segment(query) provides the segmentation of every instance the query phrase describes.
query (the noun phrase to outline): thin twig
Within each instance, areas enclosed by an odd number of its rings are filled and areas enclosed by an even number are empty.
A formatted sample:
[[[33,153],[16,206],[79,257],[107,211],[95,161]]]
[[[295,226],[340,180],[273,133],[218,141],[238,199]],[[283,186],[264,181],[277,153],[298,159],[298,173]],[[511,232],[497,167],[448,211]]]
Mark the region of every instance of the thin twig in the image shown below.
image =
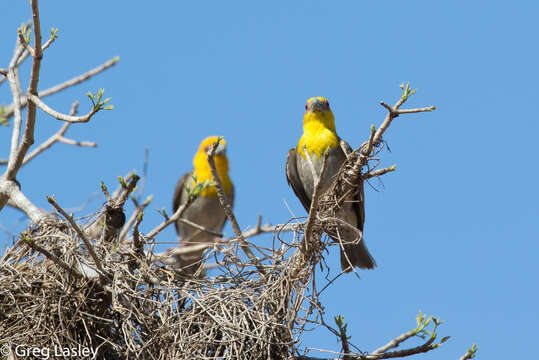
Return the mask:
[[[367,156],[370,154],[374,146],[378,144],[381,140],[383,135],[390,125],[393,119],[397,117],[401,114],[435,111],[433,110],[437,109],[433,106],[421,108],[400,110],[399,108],[404,104],[408,97],[402,96],[396,103],[393,107],[390,106],[381,100],[380,104],[389,111],[386,117],[374,135],[372,143],[370,143],[368,147],[362,151],[362,155]]]
[[[245,239],[253,237],[263,233],[285,232],[290,231],[298,231],[299,229],[304,227],[305,223],[297,223],[293,224],[280,224],[272,226],[268,224],[264,225],[259,228],[254,228],[250,230],[243,232],[242,235],[243,239]],[[235,236],[224,240],[221,242],[229,242],[234,240],[238,240],[238,237]]]
[[[220,178],[216,168],[214,156],[219,143],[217,140],[213,145],[207,157],[214,183],[216,188],[219,201],[227,218],[230,222],[236,236],[240,242],[240,246],[250,260],[257,268],[261,274],[265,275],[265,271],[249,247],[249,245],[243,237],[242,232],[236,219],[231,206],[226,195]]]
[[[43,45],[42,49],[43,51],[45,50],[55,41],[56,37],[52,36],[50,36],[48,40]]]
[[[278,225],[272,226],[267,224],[259,227],[261,228],[254,228],[248,231],[243,232],[242,235],[243,239],[251,238],[260,234],[267,233],[283,232],[292,231],[296,231],[303,227],[304,223],[297,223],[299,224]],[[196,243],[189,246],[174,248],[167,251],[169,253],[175,255],[187,254],[200,251],[213,246],[226,246],[239,239],[238,237],[234,236],[215,243]],[[168,242],[157,242],[160,244],[167,244]],[[155,254],[158,256],[163,256],[163,254]],[[176,244],[176,242],[169,242],[172,244]]]
[[[402,110],[395,107],[392,107],[386,103],[382,101],[379,103],[385,108],[395,117],[399,116],[401,114],[417,113],[422,112],[428,112],[433,111],[437,108],[434,106],[420,108],[408,109],[402,109]]]
[[[26,164],[38,155],[49,148],[57,142],[60,142],[72,145],[92,147],[96,147],[97,143],[81,141],[81,142],[65,138],[64,135],[71,124],[72,123],[66,122],[59,130],[31,152],[25,158],[21,166],[27,165]],[[78,104],[78,101],[75,101],[72,106],[70,113],[70,115],[74,115],[76,112]]]
[[[31,103],[38,106],[42,110],[46,113],[55,118],[59,120],[65,121],[71,123],[85,123],[89,121],[91,117],[99,111],[94,107],[90,110],[90,112],[85,115],[81,116],[73,116],[66,114],[61,113],[51,108],[47,105],[36,95],[29,93],[27,96]]]
[[[181,222],[185,224],[195,228],[201,231],[215,236],[215,237],[222,238],[223,236],[223,234],[219,232],[214,231],[206,228],[187,219],[183,218],[179,218],[177,221]]]
[[[19,28],[17,32],[20,43],[22,44],[26,51],[28,51],[33,58],[35,56],[35,52],[33,48],[27,43],[24,37],[20,28]]]
[[[81,83],[96,75],[113,66],[119,61],[119,57],[114,57],[103,64],[83,74],[47,89],[39,92],[37,96],[41,99],[51,95],[59,92],[67,88]],[[13,114],[14,109],[13,105],[7,108],[5,115],[9,119]],[[27,106],[27,101],[26,97],[21,100],[21,109]]]
[[[57,141],[65,144],[83,147],[97,147],[98,145],[99,144],[95,142],[83,141],[78,141],[63,137],[64,136],[60,136]]]
[[[139,195],[143,194],[145,185],[147,180],[148,174],[149,153],[149,149],[145,148],[144,153],[144,159],[142,175],[141,183],[140,184],[138,190]]]
[[[101,262],[97,256],[92,245],[82,229],[77,225],[72,216],[68,215],[57,203],[53,197],[47,197],[48,202],[68,221],[83,241],[86,247],[96,266],[103,276],[109,277],[105,271],[102,266]]]
[[[398,358],[405,357],[417,354],[422,353],[428,352],[437,348],[440,344],[433,344],[434,340],[433,338],[429,338],[424,344],[416,347],[391,352],[387,352],[378,354],[360,355],[359,354],[353,355],[348,355],[349,360],[374,360],[383,359]],[[302,360],[332,360],[334,359],[300,356],[295,359]],[[340,358],[336,358],[333,360],[337,360]],[[346,355],[345,353],[340,355]]]
[[[366,180],[375,177],[383,175],[387,173],[392,172],[396,170],[396,166],[394,165],[389,167],[380,169],[366,173],[363,175],[363,179]]]
[[[112,202],[112,198],[109,192],[108,193],[108,189],[104,182],[103,181],[100,183],[100,187],[103,193],[107,199],[107,201],[110,205]]]
[[[47,250],[40,246],[35,243],[32,239],[29,239],[25,241],[25,242],[28,246],[35,250],[39,252],[58,265],[76,277],[80,279],[84,278],[84,276],[83,275],[56,256]]]
[[[149,196],[140,206],[135,198],[131,198],[135,206],[135,210],[134,211],[128,220],[123,227],[120,233],[119,238],[119,242],[123,241],[125,237],[126,237],[129,230],[133,225],[138,218],[138,214],[143,212],[146,207],[150,204],[153,198],[152,196]]]
[[[316,219],[318,208],[318,203],[321,195],[322,189],[322,179],[324,179],[325,174],[327,166],[328,158],[327,154],[324,158],[320,176],[317,175],[315,185],[308,216],[305,228],[305,232],[303,244],[304,255],[305,259],[309,259],[312,253],[312,250],[309,250],[312,239],[312,231],[315,219]],[[317,173],[313,172],[313,176]]]
[[[123,207],[129,196],[134,190],[140,178],[137,174],[133,174],[129,180],[129,181],[123,192],[120,193],[116,198],[114,204],[110,205],[117,208],[123,208]]]
[[[428,352],[437,348],[440,344],[433,344],[435,338],[429,338],[424,344],[416,347],[395,351],[382,353],[382,354],[359,356],[358,359],[372,360],[383,359],[396,358],[409,356],[417,354],[422,353]]]
[[[474,358],[475,354],[475,352],[471,350],[467,350],[467,352],[458,359],[461,360],[468,360]]]
[[[191,203],[195,197],[191,197],[188,201],[188,202],[179,207],[170,218],[167,219],[160,224],[155,227],[155,228],[145,235],[145,239],[149,240],[153,238],[168,226],[178,220],[183,214],[187,208]]]
[[[400,110],[400,108],[406,101],[411,94],[405,95],[403,90],[403,94],[393,107],[392,107],[382,101],[379,103],[388,110],[388,112],[384,120],[377,130],[372,127],[370,137],[368,142],[360,147],[359,155],[353,164],[348,176],[348,180],[343,184],[342,191],[343,194],[352,194],[357,181],[361,181],[360,176],[362,167],[366,165],[371,157],[374,149],[381,141],[383,135],[392,123],[393,119],[402,114],[422,112],[429,112],[435,110],[435,106],[421,108]],[[349,199],[343,196],[339,202],[339,204]],[[339,180],[339,176],[336,176],[334,184]],[[391,171],[389,167],[386,172]]]
[[[139,212],[137,216],[135,224],[133,228],[133,246],[138,255],[142,255],[143,253],[144,244],[144,240],[141,241],[141,237],[138,229],[141,222],[143,218],[143,212]]]
[[[418,331],[415,329],[404,333],[393,339],[386,344],[382,346],[371,352],[372,355],[375,355],[385,353],[389,350],[397,347],[403,342],[412,337],[417,335]]]

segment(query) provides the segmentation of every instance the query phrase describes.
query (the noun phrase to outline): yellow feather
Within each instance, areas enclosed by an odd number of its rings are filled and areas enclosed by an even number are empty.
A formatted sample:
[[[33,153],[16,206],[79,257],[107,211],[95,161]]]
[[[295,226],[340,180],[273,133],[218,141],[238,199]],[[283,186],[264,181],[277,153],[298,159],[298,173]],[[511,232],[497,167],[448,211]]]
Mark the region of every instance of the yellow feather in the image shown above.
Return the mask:
[[[336,132],[334,115],[328,108],[328,111],[320,112],[306,112],[303,121],[303,134],[298,143],[297,151],[306,159],[306,156],[303,149],[305,147],[310,154],[319,158],[327,151],[332,148],[339,146],[339,139]],[[312,97],[309,101],[313,99]]]
[[[217,137],[207,137],[201,144],[193,160],[194,170],[194,174],[199,182],[203,182],[207,180],[213,182],[211,171],[207,158],[206,150],[210,146],[217,140]],[[223,154],[219,154],[214,157],[217,171],[223,185],[225,193],[229,194],[232,187],[232,183],[228,174],[228,158]],[[212,185],[201,191],[200,196],[207,197],[216,197],[217,195],[216,187]],[[221,143],[226,146],[225,140],[221,140]]]

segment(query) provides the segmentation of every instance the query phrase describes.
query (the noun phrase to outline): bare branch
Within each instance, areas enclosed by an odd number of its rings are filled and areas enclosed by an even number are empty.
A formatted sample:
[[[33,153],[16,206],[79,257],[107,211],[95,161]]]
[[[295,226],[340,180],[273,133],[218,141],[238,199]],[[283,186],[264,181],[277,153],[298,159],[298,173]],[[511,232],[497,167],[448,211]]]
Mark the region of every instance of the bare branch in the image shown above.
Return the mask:
[[[57,142],[65,143],[71,145],[81,146],[96,147],[97,143],[82,141],[76,141],[68,139],[63,136],[71,124],[72,123],[66,122],[57,132],[26,156],[21,166],[27,165],[26,164],[38,155],[49,148]],[[75,115],[77,108],[79,102],[75,101],[70,111],[70,115]]]
[[[392,166],[386,168],[380,169],[366,173],[363,175],[363,179],[368,179],[386,174],[387,173],[392,172],[396,170],[396,165],[392,165]]]
[[[401,114],[405,114],[423,112],[427,112],[434,111],[437,107],[433,106],[421,108],[400,110],[400,105],[401,107],[408,98],[404,96],[392,107],[382,101],[379,103],[388,110],[388,114],[383,122],[377,130],[372,141],[371,145],[367,147],[368,148],[361,152],[364,156],[368,156],[372,150],[374,145],[378,144],[381,140],[383,135],[390,125],[394,118],[398,117]]]
[[[335,185],[341,182],[340,191],[343,194],[353,194],[354,187],[358,186],[358,182],[374,176],[379,176],[395,169],[391,167],[372,172],[361,179],[362,167],[368,164],[369,160],[373,157],[373,151],[382,140],[382,136],[389,127],[394,118],[402,114],[430,111],[436,110],[434,106],[414,109],[398,110],[415,91],[410,89],[409,84],[405,85],[401,84],[402,94],[400,98],[393,107],[388,105],[382,101],[381,105],[387,109],[388,113],[379,128],[371,127],[371,132],[369,140],[348,156],[348,160],[353,159],[355,154],[359,153],[355,160],[351,160],[353,163],[350,169],[345,172],[341,171],[339,176],[336,177],[332,187],[337,188]],[[347,200],[346,196],[339,196],[338,206]]]
[[[48,89],[42,91],[36,95],[40,98],[44,98],[48,96],[59,92],[69,87],[76,85],[85,81],[94,76],[115,65],[119,61],[119,57],[114,57],[103,64],[79,76],[75,77],[60,84],[54,86]],[[13,115],[14,107],[13,105],[7,108],[5,116],[9,118]],[[27,106],[27,99],[26,97],[21,100],[21,109]]]
[[[367,355],[347,355],[349,360],[376,360],[381,359],[400,358],[414,355],[427,352],[435,349],[439,346],[433,343],[432,338],[424,344],[413,348],[374,355],[371,354]],[[298,360],[341,360],[341,357],[335,358],[322,358],[303,356],[295,358]]]
[[[103,181],[101,181],[100,186],[101,189],[103,193],[107,199],[107,201],[109,204],[112,203],[112,198],[108,190],[108,189]]]
[[[185,247],[180,247],[171,249],[164,253],[167,255],[159,254],[155,254],[157,257],[187,254],[200,251],[214,246],[225,246],[239,240],[239,237],[234,236],[215,243],[198,243]],[[260,226],[244,232],[242,234],[243,239],[250,238],[265,233],[269,233],[293,231],[297,231],[305,225],[304,223],[299,223],[297,224],[281,224],[273,226],[268,224]],[[164,244],[164,242],[159,242],[159,244]]]
[[[474,358],[477,351],[477,347],[476,344],[473,344],[471,348],[467,350],[467,351],[464,355],[459,358],[459,360],[468,360]]]
[[[85,123],[89,121],[92,117],[98,111],[95,107],[91,109],[89,113],[83,116],[73,116],[61,113],[56,111],[48,106],[37,96],[30,93],[26,96],[31,100],[31,104],[36,105],[40,108],[46,113],[59,120],[65,121],[71,123]]]
[[[402,114],[418,113],[423,112],[430,112],[435,110],[437,108],[434,106],[420,108],[408,109],[402,109],[394,108],[385,103],[385,102],[381,101],[380,104],[396,117]]]
[[[47,250],[42,247],[38,245],[31,239],[25,239],[25,242],[28,246],[42,254],[62,268],[64,269],[76,277],[80,279],[84,278],[83,275],[56,256]]]
[[[428,352],[437,348],[440,344],[433,344],[434,340],[433,338],[429,338],[429,340],[424,344],[413,348],[401,350],[390,352],[386,352],[381,354],[362,356],[358,357],[358,359],[372,360],[381,359],[397,358],[409,356],[417,354],[422,353]]]
[[[28,104],[27,117],[24,131],[22,139],[17,149],[14,153],[10,153],[10,157],[5,176],[6,179],[10,180],[14,180],[19,169],[29,148],[34,142],[34,129],[36,114],[35,104]],[[37,95],[37,89],[39,78],[40,67],[42,58],[41,36],[38,4],[38,0],[31,0],[32,13],[33,17],[35,43],[30,80],[30,84],[26,95]],[[13,148],[13,137],[12,139],[12,150]],[[16,106],[20,109],[20,105]]]
[[[70,145],[78,146],[83,147],[97,147],[98,145],[98,143],[86,141],[78,141],[67,138],[61,136],[61,137],[58,138],[58,142],[64,143]]]
[[[15,178],[16,170],[14,171],[15,158],[19,141],[22,122],[21,107],[22,109],[21,100],[21,96],[20,83],[18,77],[18,72],[16,68],[17,59],[23,49],[18,37],[13,57],[10,63],[7,76],[12,94],[14,105],[14,118],[11,142],[10,151],[8,162],[8,170],[11,164],[10,176],[5,178],[12,180]]]
[[[353,355],[347,354],[341,354],[347,356],[349,360],[376,360],[381,359],[400,358],[422,353],[428,352],[435,349],[439,347],[439,344],[433,344],[435,339],[431,337],[422,345],[415,347],[391,352],[387,352],[375,354],[361,355],[357,354]],[[295,359],[302,360],[340,360],[340,358],[318,358],[314,357],[300,356]]]
[[[219,238],[223,238],[223,234],[218,232],[213,231],[202,226],[187,219],[183,218],[179,218],[177,221],[181,222],[185,224],[195,228],[201,231],[215,236]]]
[[[322,189],[322,183],[320,180],[324,178],[327,166],[328,157],[327,154],[324,158],[321,172],[319,177],[317,176],[311,161],[310,157],[308,157],[310,163],[313,171],[313,176],[316,176],[316,178],[312,178],[316,180],[313,194],[311,204],[309,211],[308,217],[305,228],[305,232],[303,244],[302,244],[304,252],[304,258],[308,260],[313,252],[309,250],[312,239],[312,232],[315,219],[317,215],[318,209],[318,203],[321,195]]]
[[[125,179],[122,177],[118,177],[121,186],[111,196],[103,180],[100,185],[102,191],[107,199],[107,203],[103,212],[89,225],[84,229],[90,238],[98,238],[100,235],[103,242],[112,242],[120,239],[119,237],[120,231],[125,224],[125,215],[123,208],[126,200],[136,186],[137,183],[140,178],[135,174],[130,172]],[[129,183],[125,183],[126,179]]]
[[[54,42],[56,38],[55,36],[51,36],[45,43],[45,45],[44,43],[42,49],[43,51],[45,50]]]
[[[141,222],[143,218],[143,213],[142,211],[137,214],[137,216],[136,221],[133,230],[133,247],[137,253],[141,256],[143,255],[144,244],[144,240],[141,240],[140,234],[138,229]]]
[[[139,216],[139,214],[143,212],[146,207],[150,204],[153,198],[154,197],[150,196],[140,205],[139,205],[137,200],[135,198],[131,198],[135,205],[135,210],[132,214],[131,216],[125,224],[122,229],[119,236],[119,240],[121,243],[126,236],[129,230],[137,220]]]
[[[26,51],[28,51],[33,58],[35,56],[35,52],[33,48],[27,43],[21,30],[22,29],[18,29],[17,33],[18,33],[19,42],[22,44]]]
[[[401,343],[414,336],[418,333],[416,329],[415,329],[408,332],[402,334],[394,339],[393,339],[383,346],[371,352],[372,355],[376,355],[380,354],[385,353],[390,349],[398,347]]]
[[[157,226],[147,234],[145,236],[146,239],[149,240],[153,238],[168,226],[178,220],[183,214],[187,208],[192,202],[194,198],[192,196],[188,201],[188,202],[179,207],[173,215]]]
[[[23,47],[21,43],[20,45],[21,47],[20,52],[17,56],[13,65],[14,68],[19,67],[20,64],[28,57],[29,53],[29,52],[25,51],[24,46]],[[4,77],[0,79],[0,84],[6,80],[7,78],[8,69],[0,69],[0,74],[4,75]],[[13,114],[13,108],[11,107],[12,108],[8,110],[10,115],[6,115],[9,119]],[[10,62],[10,66],[12,66],[11,64]],[[23,107],[26,106],[25,104]]]
[[[292,231],[297,231],[304,228],[305,223],[297,223],[293,224],[280,224],[273,226],[268,224],[246,231],[242,233],[242,237],[244,240],[264,233],[278,233]],[[218,243],[220,245],[225,245],[230,243],[234,241],[240,241],[240,237],[235,236],[223,240]]]
[[[240,247],[250,260],[257,268],[261,274],[265,275],[265,271],[249,247],[249,245],[243,237],[242,232],[236,219],[231,206],[226,195],[220,178],[216,168],[214,156],[215,156],[215,152],[219,144],[219,139],[213,145],[207,157],[213,179],[217,192],[218,198],[227,218],[230,222],[234,231],[234,232],[240,243]]]
[[[15,64],[15,67],[18,67],[29,55],[29,54],[22,46],[21,51],[22,49],[22,55],[19,56],[18,59]],[[0,69],[0,74],[5,76],[1,78],[0,79],[0,86],[7,78],[8,69]],[[13,105],[7,107],[6,117],[8,118],[12,116],[13,116]],[[24,100],[24,108],[26,105],[26,99],[22,99]],[[5,70],[5,75],[4,73]]]
[[[124,208],[123,207],[129,196],[134,190],[140,178],[137,174],[133,174],[129,180],[126,186],[125,185],[123,178],[119,177],[120,180],[124,191],[122,192],[117,196],[115,198],[114,204],[111,204],[112,207],[120,208]]]
[[[14,206],[24,212],[30,219],[32,221],[37,224],[46,214],[44,211],[38,208],[29,200],[26,197],[21,190],[17,182],[13,180],[0,179],[0,195],[5,194],[9,199],[10,205]]]
[[[149,153],[149,149],[145,147],[144,154],[144,161],[143,166],[142,177],[141,182],[138,189],[139,194],[143,194],[145,185],[148,177],[148,171]]]
[[[57,203],[53,197],[47,197],[48,202],[70,223],[72,227],[83,241],[86,247],[96,266],[100,272],[102,276],[109,278],[95,252],[93,247],[83,230],[77,225],[72,216],[68,215]]]

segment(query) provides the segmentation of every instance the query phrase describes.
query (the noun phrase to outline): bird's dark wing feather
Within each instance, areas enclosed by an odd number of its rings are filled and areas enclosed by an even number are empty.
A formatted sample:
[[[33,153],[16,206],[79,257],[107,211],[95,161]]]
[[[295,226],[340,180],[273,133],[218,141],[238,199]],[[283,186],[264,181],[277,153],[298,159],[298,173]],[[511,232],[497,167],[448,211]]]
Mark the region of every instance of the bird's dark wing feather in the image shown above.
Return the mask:
[[[357,221],[358,227],[362,232],[363,230],[365,219],[365,209],[364,202],[365,204],[364,192],[364,188],[363,181],[360,181],[360,184],[358,184],[357,192],[354,198],[354,209],[356,213],[357,217]],[[349,144],[345,140],[340,139],[340,144],[341,148],[347,157],[353,150]]]
[[[308,213],[311,203],[311,199],[307,195],[304,189],[303,185],[301,181],[298,173],[296,157],[297,157],[297,152],[295,148],[291,148],[287,154],[286,167],[286,175],[288,183],[292,188],[294,192]]]
[[[183,192],[183,188],[186,181],[186,180],[191,178],[192,172],[187,172],[189,173],[184,174],[179,180],[176,186],[173,197],[173,202],[172,206],[173,212],[174,214],[176,211],[181,205],[187,201],[187,199],[184,199]],[[178,223],[176,222],[174,223],[176,230],[177,233],[178,231]]]

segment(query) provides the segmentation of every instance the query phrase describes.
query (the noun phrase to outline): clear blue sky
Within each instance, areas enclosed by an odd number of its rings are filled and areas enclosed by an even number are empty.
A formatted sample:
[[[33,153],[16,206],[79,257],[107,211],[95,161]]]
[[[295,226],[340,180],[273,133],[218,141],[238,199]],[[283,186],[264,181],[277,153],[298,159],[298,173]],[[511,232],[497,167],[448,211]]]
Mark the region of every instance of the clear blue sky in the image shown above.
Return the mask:
[[[384,165],[397,164],[397,172],[384,176],[383,185],[373,182],[379,193],[367,187],[366,240],[380,267],[373,271],[361,271],[361,281],[345,275],[325,295],[327,317],[344,314],[353,342],[370,351],[412,327],[418,309],[446,321],[440,332],[453,338],[437,350],[416,359],[457,359],[474,341],[479,347],[479,359],[531,358],[537,338],[538,317],[538,190],[537,149],[538,118],[535,106],[539,94],[537,2],[406,1],[138,2],[93,1],[89,2],[44,2],[40,5],[42,29],[59,28],[59,40],[45,52],[39,88],[44,89],[92,68],[118,54],[121,58],[117,66],[90,81],[46,100],[49,105],[67,113],[73,100],[81,100],[80,114],[90,110],[84,93],[104,87],[116,110],[97,114],[89,124],[71,126],[68,137],[99,142],[98,149],[80,148],[59,144],[23,168],[18,177],[27,196],[39,206],[49,209],[45,196],[52,195],[66,208],[81,206],[94,192],[99,194],[80,215],[99,207],[104,199],[98,188],[101,180],[113,189],[117,176],[142,167],[145,147],[150,149],[149,172],[145,193],[155,195],[141,228],[146,232],[162,220],[153,209],[164,207],[170,211],[172,193],[177,179],[192,167],[192,157],[200,141],[208,135],[223,134],[228,142],[231,176],[236,186],[236,211],[241,227],[254,226],[258,212],[269,223],[283,223],[291,217],[283,199],[298,216],[306,214],[285,181],[284,166],[286,153],[300,137],[305,100],[313,95],[329,98],[339,134],[356,147],[368,137],[370,124],[379,124],[386,113],[378,101],[394,102],[399,98],[399,82],[410,81],[418,90],[406,107],[437,105],[436,112],[399,117],[385,136],[393,152],[383,154]],[[17,26],[31,17],[28,1],[3,1],[0,7],[0,67],[7,67],[14,46]],[[304,337],[304,345],[339,350],[334,336],[322,329]],[[40,143],[62,125],[40,112],[36,126],[36,143]],[[0,224],[11,231],[22,215],[5,208],[0,217]],[[10,129],[0,129],[0,158],[8,157]],[[0,87],[0,103],[11,103],[6,83]],[[173,227],[162,233],[161,241],[176,239]],[[332,248],[329,261],[338,268],[337,248]],[[10,241],[3,230],[0,236],[2,248]],[[28,66],[24,66],[21,75],[26,88]],[[268,245],[268,237],[257,240]]]

